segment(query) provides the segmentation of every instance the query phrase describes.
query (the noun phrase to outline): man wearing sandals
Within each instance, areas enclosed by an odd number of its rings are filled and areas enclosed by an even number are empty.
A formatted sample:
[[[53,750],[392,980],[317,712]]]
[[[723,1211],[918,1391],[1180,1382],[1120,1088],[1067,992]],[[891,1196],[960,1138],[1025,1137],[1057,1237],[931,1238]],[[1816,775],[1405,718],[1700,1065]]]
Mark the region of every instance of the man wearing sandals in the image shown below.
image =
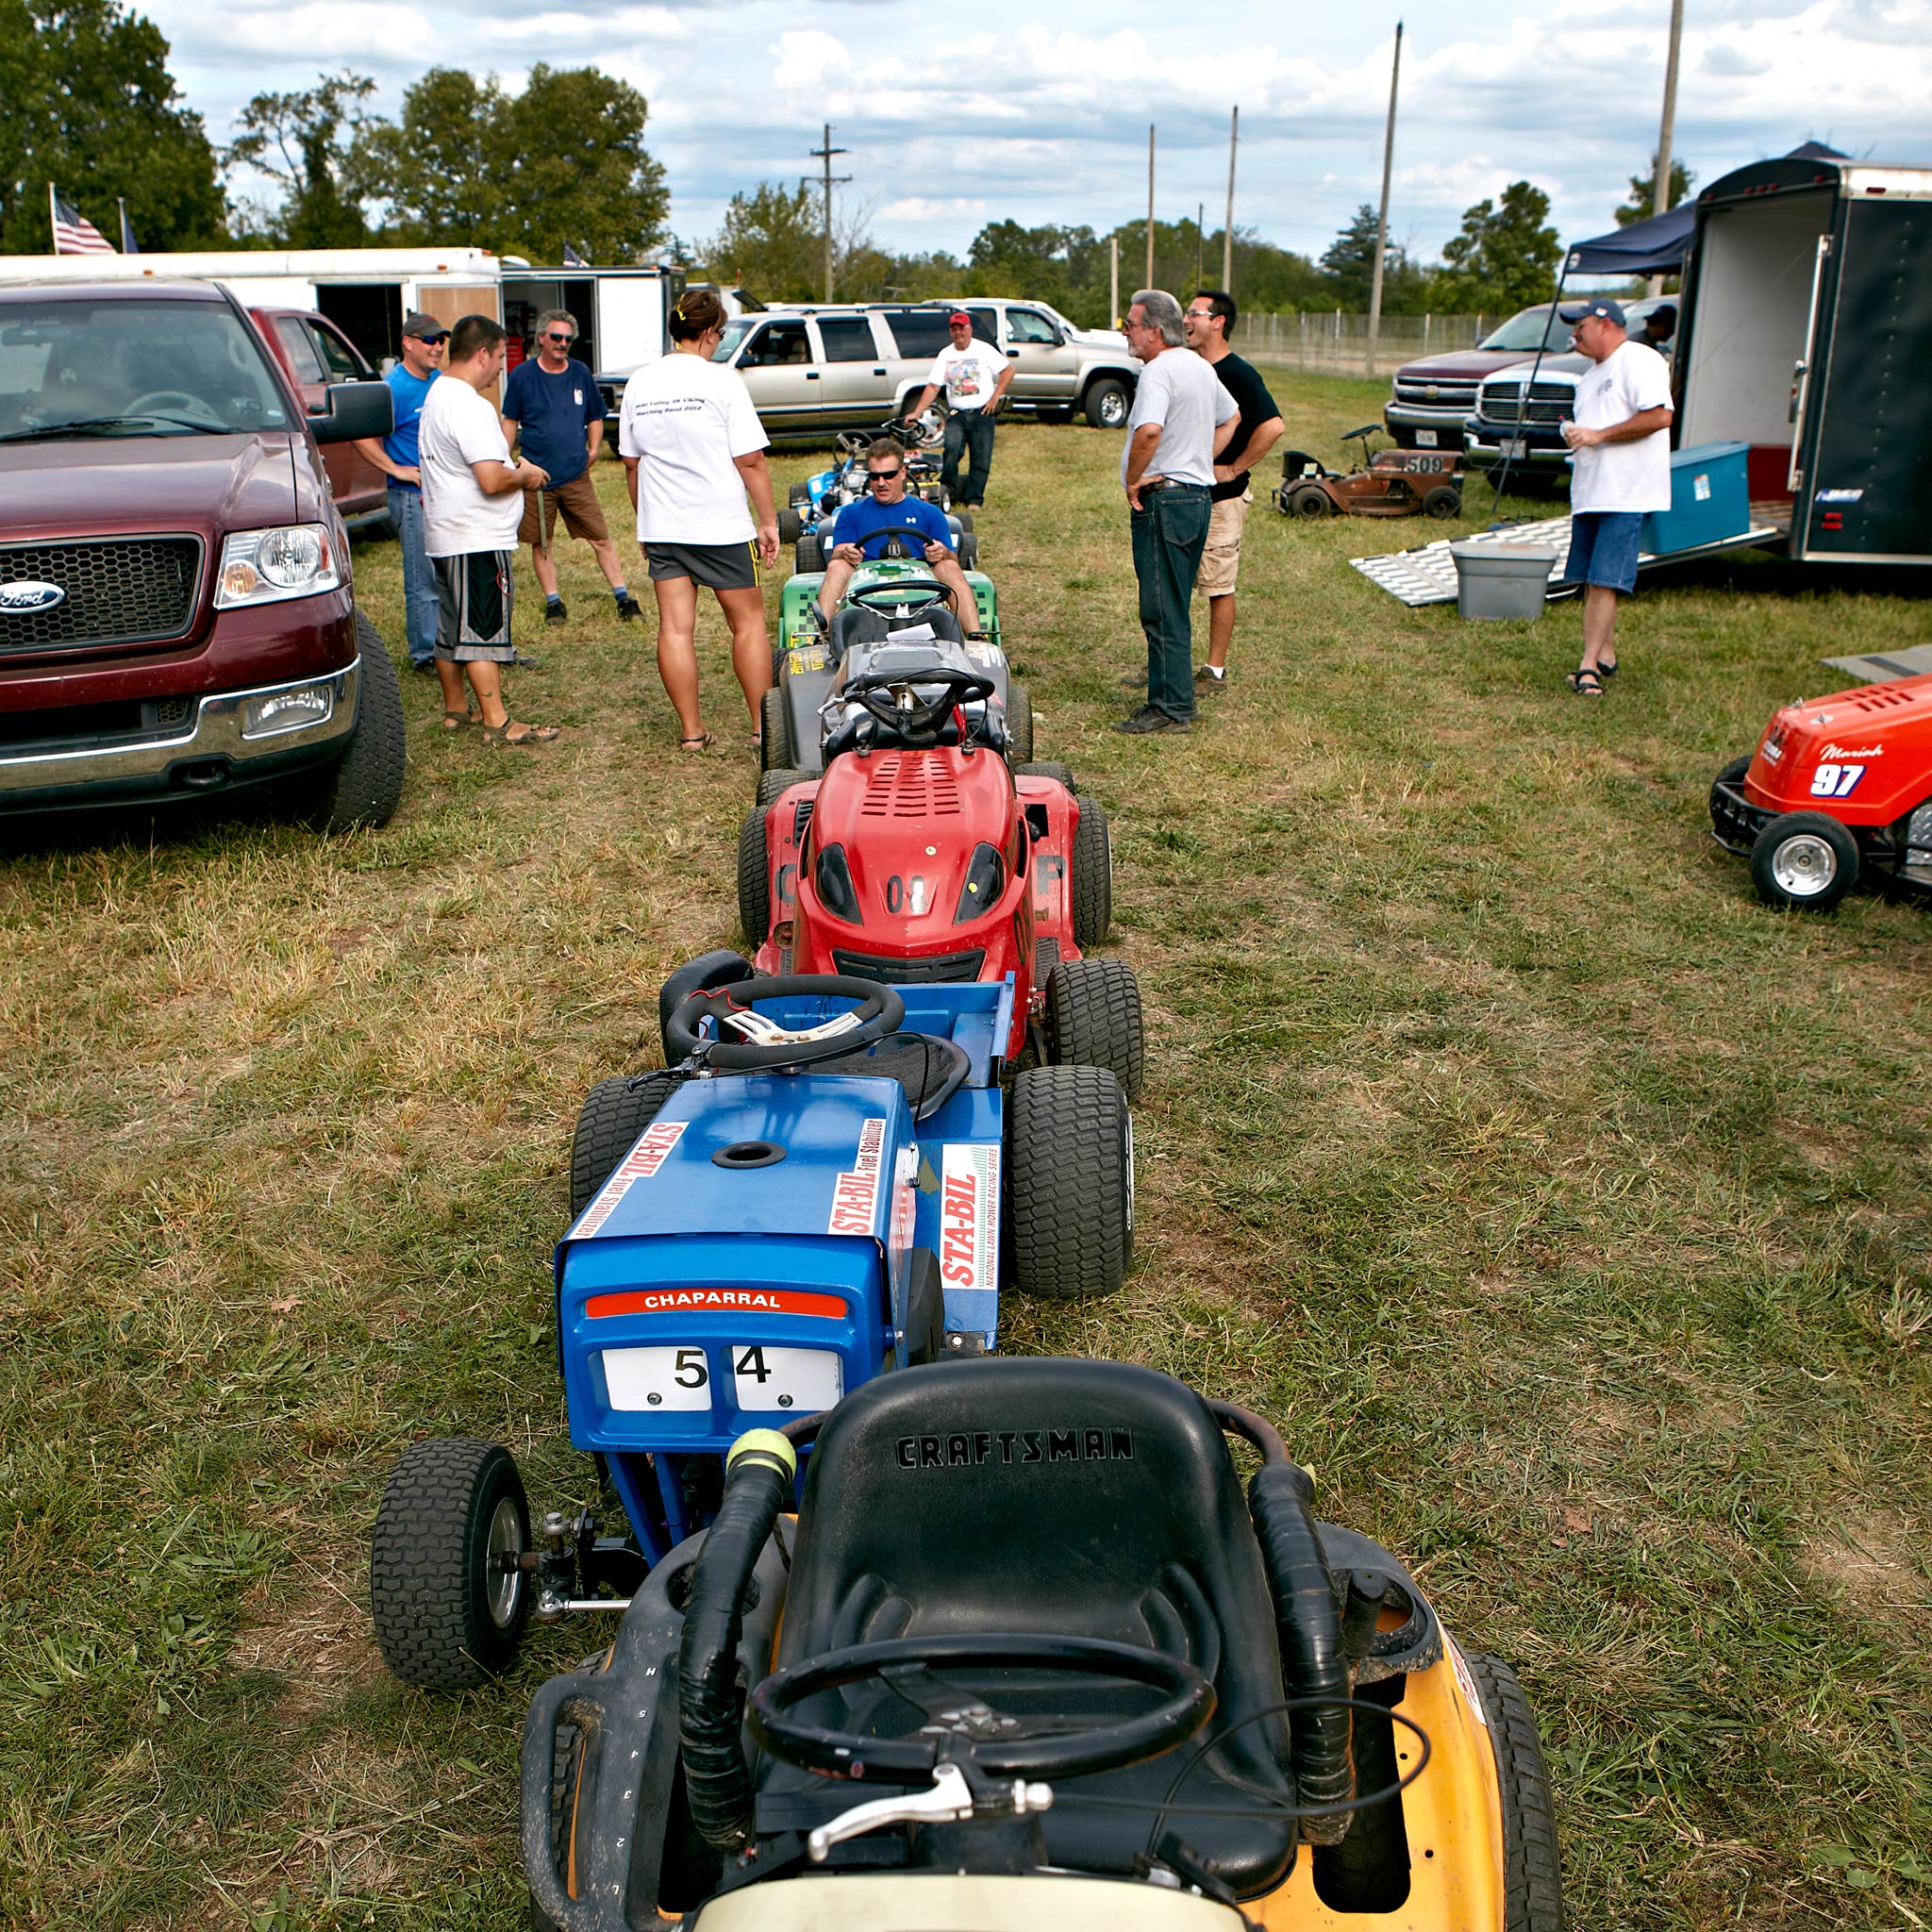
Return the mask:
[[[1560,309],[1561,320],[1573,326],[1574,345],[1593,365],[1577,383],[1574,421],[1564,423],[1562,435],[1574,454],[1571,549],[1561,575],[1585,586],[1582,661],[1566,681],[1581,696],[1599,697],[1619,665],[1613,642],[1619,598],[1634,591],[1641,525],[1647,513],[1671,508],[1669,429],[1673,420],[1669,367],[1657,350],[1628,337],[1624,312],[1613,299],[1597,298]]]
[[[500,667],[517,656],[511,639],[515,547],[525,492],[541,489],[549,479],[543,468],[512,458],[497,410],[482,393],[500,376],[506,358],[505,331],[493,319],[475,313],[457,322],[448,342],[444,375],[425,395],[418,438],[426,552],[436,572],[441,614],[434,659],[443,696],[443,729],[459,731],[473,720],[463,688],[468,678],[486,736],[496,744],[525,746],[548,742],[558,735],[557,728],[511,720],[503,700]]]

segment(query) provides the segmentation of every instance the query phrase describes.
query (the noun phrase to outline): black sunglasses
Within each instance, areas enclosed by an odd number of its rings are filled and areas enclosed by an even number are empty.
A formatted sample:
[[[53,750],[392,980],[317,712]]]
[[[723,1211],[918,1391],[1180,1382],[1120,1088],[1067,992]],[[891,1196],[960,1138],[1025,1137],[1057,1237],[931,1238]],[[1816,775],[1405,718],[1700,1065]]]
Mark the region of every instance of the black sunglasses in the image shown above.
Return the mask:
[[[903,466],[887,471],[873,470],[869,472],[869,480],[874,482],[895,479],[905,474]]]
[[[420,335],[416,339],[426,346],[439,346],[447,341],[447,333],[441,333],[432,335]]]
[[[564,334],[552,331],[545,333],[543,340],[555,344],[568,345],[574,342],[575,339],[575,335]]]

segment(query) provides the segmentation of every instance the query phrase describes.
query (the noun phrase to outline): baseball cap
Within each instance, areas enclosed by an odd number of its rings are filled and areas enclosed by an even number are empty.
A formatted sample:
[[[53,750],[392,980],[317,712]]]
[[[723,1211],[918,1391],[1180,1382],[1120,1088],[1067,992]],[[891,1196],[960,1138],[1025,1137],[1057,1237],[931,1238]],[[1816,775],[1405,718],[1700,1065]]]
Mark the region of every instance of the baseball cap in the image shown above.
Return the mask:
[[[957,325],[964,325],[970,328],[972,325],[972,318],[964,311],[956,310],[951,313],[948,319],[948,327]]]
[[[1561,320],[1574,327],[1593,315],[1608,320],[1620,328],[1627,326],[1624,309],[1619,303],[1607,297],[1599,297],[1584,303],[1565,305],[1558,311]]]
[[[414,311],[406,316],[400,333],[405,338],[416,338],[432,341],[445,338],[450,333],[446,325],[429,314],[420,311]]]

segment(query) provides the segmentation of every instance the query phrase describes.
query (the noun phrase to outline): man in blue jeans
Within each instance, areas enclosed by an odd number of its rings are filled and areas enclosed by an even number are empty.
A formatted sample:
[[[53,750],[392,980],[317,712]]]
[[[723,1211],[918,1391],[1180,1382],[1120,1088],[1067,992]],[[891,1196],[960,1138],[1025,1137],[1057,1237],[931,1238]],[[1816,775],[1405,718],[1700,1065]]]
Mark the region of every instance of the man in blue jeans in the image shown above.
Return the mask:
[[[1125,322],[1130,353],[1142,363],[1122,460],[1122,482],[1129,504],[1132,550],[1139,589],[1139,611],[1147,643],[1147,704],[1113,728],[1130,735],[1189,730],[1194,710],[1191,601],[1208,531],[1215,460],[1235,434],[1241,409],[1207,361],[1186,351],[1183,311],[1172,293],[1152,290],[1136,292]]]
[[[386,377],[393,396],[393,429],[384,439],[358,441],[353,447],[387,476],[387,507],[402,550],[408,647],[413,671],[434,676],[434,653],[439,623],[438,588],[426,552],[418,455],[418,432],[425,396],[441,373],[448,332],[442,324],[425,313],[412,311],[403,322],[402,358]]]

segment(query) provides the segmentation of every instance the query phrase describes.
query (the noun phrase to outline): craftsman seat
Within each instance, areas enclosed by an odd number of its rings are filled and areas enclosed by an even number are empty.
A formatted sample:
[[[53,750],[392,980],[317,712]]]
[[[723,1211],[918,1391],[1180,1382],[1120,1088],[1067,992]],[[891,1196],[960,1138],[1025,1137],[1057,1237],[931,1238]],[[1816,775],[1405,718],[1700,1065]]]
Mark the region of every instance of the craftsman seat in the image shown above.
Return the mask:
[[[1232,1461],[1215,1419],[1191,1389],[1151,1370],[1107,1362],[1003,1358],[920,1367],[864,1385],[827,1416],[811,1457],[776,1662],[780,1665],[861,1642],[937,1633],[1055,1633],[1110,1639],[1188,1657],[1213,1682],[1220,1702],[1209,1729],[1279,1703],[1284,1697],[1271,1596]],[[1270,1890],[1289,1869],[1294,1824],[1261,1807],[1291,1800],[1286,1721],[1276,1716],[1243,1727],[1195,1769],[1174,1803],[1247,1814],[1185,1819],[1183,1834],[1241,1895]],[[1177,1773],[1209,1731],[1174,1752],[1138,1766],[1056,1782],[1058,1801],[1042,1820],[1049,1862],[1074,1870],[1128,1874]],[[1015,1715],[1050,1712],[1059,1730],[1144,1708],[1146,1694],[1114,1681],[987,1671],[920,1679],[938,1697],[964,1688]],[[854,1790],[767,1761],[759,1799],[759,1829],[796,1828],[856,1803]],[[800,1717],[883,1738],[918,1730],[924,1714],[896,1690],[864,1685],[803,1705]],[[1113,1810],[1081,1805],[1080,1794],[1134,1800],[1145,1809]]]

